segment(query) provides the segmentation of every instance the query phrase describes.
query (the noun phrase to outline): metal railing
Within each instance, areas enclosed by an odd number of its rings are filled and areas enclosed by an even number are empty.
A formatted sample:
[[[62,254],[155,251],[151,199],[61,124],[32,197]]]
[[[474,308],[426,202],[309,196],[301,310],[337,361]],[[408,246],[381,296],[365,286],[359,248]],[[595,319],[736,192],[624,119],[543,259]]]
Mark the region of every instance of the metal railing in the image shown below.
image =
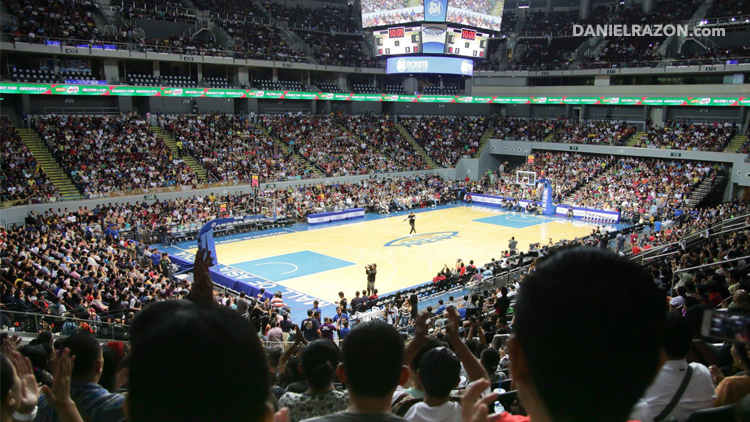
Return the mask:
[[[38,333],[45,330],[49,330],[56,334],[65,332],[71,334],[75,332],[88,331],[95,335],[97,338],[115,340],[128,340],[128,326],[120,324],[78,318],[66,316],[59,316],[46,313],[22,312],[4,309],[0,309],[0,314],[10,317],[11,323],[11,327],[6,327],[4,318],[0,318],[0,324],[4,330],[9,331]]]
[[[673,277],[670,289],[670,291],[674,291],[675,280],[678,274],[684,272],[698,270],[698,269],[711,267],[719,265],[726,263],[734,262],[747,259],[750,259],[750,254],[749,256],[745,256],[737,258],[730,259],[717,262],[705,264],[701,265],[677,270],[673,272]]]

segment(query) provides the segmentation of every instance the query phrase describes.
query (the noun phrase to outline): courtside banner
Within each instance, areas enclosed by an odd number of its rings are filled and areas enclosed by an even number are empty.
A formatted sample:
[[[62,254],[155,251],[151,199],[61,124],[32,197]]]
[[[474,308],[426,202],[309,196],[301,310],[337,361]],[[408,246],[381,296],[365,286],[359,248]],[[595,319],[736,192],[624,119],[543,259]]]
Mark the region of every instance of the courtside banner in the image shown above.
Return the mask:
[[[256,90],[203,88],[148,87],[56,84],[48,84],[0,82],[0,94],[54,95],[73,96],[132,96],[175,97],[238,98],[305,100],[344,101],[446,103],[481,104],[523,104],[546,105],[556,104],[615,105],[643,105],[666,106],[671,105],[705,107],[750,106],[750,97],[627,97],[553,96],[520,97],[512,96],[465,96],[366,94]],[[465,59],[443,58],[456,60],[459,68]],[[391,66],[398,67],[397,61]]]
[[[354,208],[345,210],[321,213],[311,214],[308,215],[308,224],[312,225],[328,223],[334,221],[338,221],[359,218],[364,218],[365,212],[364,208]]]
[[[619,222],[620,215],[619,212],[585,208],[573,207],[575,219],[597,219],[609,221]],[[502,201],[507,200],[513,202],[515,198],[510,198],[493,196],[476,194],[470,193],[471,197],[474,204],[495,207],[501,207]],[[568,206],[558,205],[555,210],[555,215],[567,217]],[[524,200],[518,200],[520,206],[525,208],[532,201]],[[540,202],[535,202],[536,205],[544,205]]]
[[[573,218],[578,219],[586,219],[619,222],[620,216],[619,212],[594,209],[577,207],[573,207]],[[558,216],[567,217],[567,212],[570,207],[566,205],[558,205],[554,215]]]

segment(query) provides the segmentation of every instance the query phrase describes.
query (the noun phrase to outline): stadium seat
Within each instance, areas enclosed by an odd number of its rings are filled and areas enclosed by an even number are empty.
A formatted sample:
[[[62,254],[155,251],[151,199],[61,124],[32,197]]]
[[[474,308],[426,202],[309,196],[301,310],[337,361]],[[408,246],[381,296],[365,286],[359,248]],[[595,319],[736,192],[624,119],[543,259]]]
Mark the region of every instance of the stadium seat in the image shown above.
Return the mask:
[[[687,420],[687,422],[735,422],[734,414],[736,405],[729,405],[711,409],[707,409],[694,412]]]

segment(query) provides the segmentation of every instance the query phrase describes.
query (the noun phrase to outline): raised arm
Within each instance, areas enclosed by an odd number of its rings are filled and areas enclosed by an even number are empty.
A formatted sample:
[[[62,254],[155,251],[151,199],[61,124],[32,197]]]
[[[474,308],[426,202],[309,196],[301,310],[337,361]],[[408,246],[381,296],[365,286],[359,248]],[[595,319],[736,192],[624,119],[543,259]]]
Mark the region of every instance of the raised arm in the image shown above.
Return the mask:
[[[427,342],[428,337],[427,334],[428,330],[427,321],[429,314],[425,311],[418,315],[415,324],[415,337],[410,341],[405,350],[404,357],[404,365],[410,367],[413,359],[418,354],[420,350]]]
[[[484,378],[489,379],[488,374],[479,361],[471,352],[461,339],[458,332],[459,326],[459,317],[454,307],[449,307],[447,311],[449,322],[450,322],[447,328],[449,341],[453,347],[454,352],[457,354],[468,376],[470,381],[475,381]]]

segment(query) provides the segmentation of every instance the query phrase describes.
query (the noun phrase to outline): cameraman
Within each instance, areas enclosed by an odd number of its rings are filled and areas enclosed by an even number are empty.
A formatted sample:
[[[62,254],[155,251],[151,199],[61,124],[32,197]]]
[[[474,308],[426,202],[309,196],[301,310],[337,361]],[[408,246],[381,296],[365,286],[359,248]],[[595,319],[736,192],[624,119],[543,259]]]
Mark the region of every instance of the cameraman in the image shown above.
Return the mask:
[[[375,282],[377,271],[377,266],[375,263],[365,266],[367,278],[367,287],[366,291],[368,296],[374,293],[375,287]]]

